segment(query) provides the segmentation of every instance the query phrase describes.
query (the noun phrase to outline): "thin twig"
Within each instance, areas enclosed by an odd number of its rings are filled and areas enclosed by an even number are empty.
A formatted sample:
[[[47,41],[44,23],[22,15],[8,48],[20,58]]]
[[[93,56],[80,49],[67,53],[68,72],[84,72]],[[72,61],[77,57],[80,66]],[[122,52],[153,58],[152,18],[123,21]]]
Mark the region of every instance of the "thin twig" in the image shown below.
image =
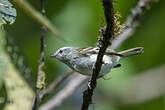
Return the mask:
[[[143,12],[147,9],[148,5],[153,1],[151,0],[140,0],[137,5],[133,10],[132,8],[132,12],[128,17],[125,23],[126,25],[126,27],[120,35],[116,36],[112,43],[111,48],[114,49],[118,48],[121,44],[131,36],[134,34],[135,30],[139,23],[141,16],[145,13]]]
[[[40,56],[38,68],[37,80],[36,85],[36,98],[35,98],[33,110],[36,110],[38,106],[38,105],[40,102],[40,93],[43,88],[45,88],[45,74],[44,70],[45,62],[45,54],[44,50],[45,46],[45,38],[47,30],[47,29],[43,24],[42,29],[42,31],[40,39]],[[43,0],[41,0],[41,11],[43,16],[46,16],[46,13],[44,5],[45,5],[45,1]]]
[[[129,26],[131,28],[125,28],[127,29],[123,30],[123,32],[112,41],[112,43],[111,47],[114,49],[116,49],[125,41],[132,35],[134,31],[131,30],[135,30],[137,28],[133,28],[135,22],[132,22],[132,25],[131,22],[131,21],[133,21],[128,19],[132,19],[136,18],[134,17],[138,15],[135,15],[138,14],[137,12],[133,12],[135,13],[134,15],[132,12],[129,16],[126,21],[127,22],[129,22],[127,23],[131,25]],[[67,89],[63,89],[59,92],[62,93],[66,93],[64,92],[70,89],[74,90],[70,92],[73,92],[66,95],[68,96],[65,96],[65,98],[58,98],[58,99],[61,103],[57,103],[59,104],[55,103],[57,102],[51,103],[51,106],[55,107],[54,108],[63,102],[65,99],[69,97],[79,89],[77,88],[80,88],[82,84],[82,83],[86,82],[88,78],[84,78],[82,82],[82,80],[80,80],[76,82],[77,86],[70,85],[70,84],[72,81],[71,79],[69,82],[64,88],[65,88]],[[147,7],[148,4],[151,3],[152,0],[148,0],[149,2],[147,3],[145,2],[146,0],[140,0],[137,5],[133,10],[135,11],[139,11],[138,10],[138,6],[140,6],[139,8],[142,6],[138,5],[141,3],[139,2],[145,3],[145,6],[143,7]],[[43,108],[47,108],[48,104],[49,106],[49,100],[47,103],[41,106]],[[143,15],[145,10],[143,10],[139,16],[142,16]],[[138,19],[137,18],[136,23],[139,22],[140,19]],[[57,94],[53,97],[59,97],[58,95],[60,94]],[[75,78],[79,77],[81,76],[77,76]],[[49,99],[52,100],[54,99]],[[131,32],[131,35],[130,33]]]
[[[39,91],[44,88],[45,84],[45,73],[43,69],[43,68],[45,65],[45,54],[44,50],[45,46],[45,40],[47,29],[43,24],[42,29],[42,31],[40,39],[40,56],[38,70],[38,75],[36,88],[40,90]],[[41,0],[41,11],[43,16],[46,16],[45,7],[44,8],[45,1],[43,0]]]
[[[100,48],[97,58],[96,62],[93,69],[93,72],[89,87],[84,91],[83,96],[83,103],[81,109],[82,110],[88,110],[89,105],[92,103],[92,98],[94,90],[97,84],[97,80],[99,73],[101,69],[102,63],[102,59],[106,50],[106,48],[110,45],[110,41],[111,39],[114,35],[114,12],[112,0],[103,0],[104,14],[105,12],[106,21],[107,25],[105,33],[103,34],[103,38],[101,42]]]
[[[46,95],[50,93],[55,89],[53,88],[57,88],[67,77],[68,79],[68,75],[69,76],[75,71],[72,70],[70,70],[64,73],[64,74],[59,77],[57,78],[59,79],[56,79],[45,89],[41,92],[40,97],[41,99]]]

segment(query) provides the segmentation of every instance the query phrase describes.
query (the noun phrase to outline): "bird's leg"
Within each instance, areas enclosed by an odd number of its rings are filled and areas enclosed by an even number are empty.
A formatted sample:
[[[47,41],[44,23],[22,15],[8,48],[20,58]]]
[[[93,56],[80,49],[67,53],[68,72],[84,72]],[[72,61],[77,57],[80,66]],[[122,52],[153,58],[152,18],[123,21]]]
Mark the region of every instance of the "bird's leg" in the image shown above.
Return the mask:
[[[102,78],[105,76],[103,75],[99,75],[97,78],[97,79]]]
[[[90,82],[89,80],[88,84],[88,88],[91,89]]]
[[[110,80],[111,78],[112,77],[108,78],[103,77],[106,75],[99,75],[97,79],[101,78],[105,80]]]

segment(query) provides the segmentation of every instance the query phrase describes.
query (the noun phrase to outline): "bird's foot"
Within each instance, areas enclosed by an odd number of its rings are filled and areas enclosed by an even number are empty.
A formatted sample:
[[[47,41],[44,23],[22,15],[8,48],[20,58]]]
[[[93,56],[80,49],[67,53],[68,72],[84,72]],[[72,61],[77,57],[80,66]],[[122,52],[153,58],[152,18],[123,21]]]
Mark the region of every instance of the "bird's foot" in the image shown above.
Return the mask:
[[[91,85],[90,84],[91,82],[89,80],[88,84],[88,88],[91,89]]]

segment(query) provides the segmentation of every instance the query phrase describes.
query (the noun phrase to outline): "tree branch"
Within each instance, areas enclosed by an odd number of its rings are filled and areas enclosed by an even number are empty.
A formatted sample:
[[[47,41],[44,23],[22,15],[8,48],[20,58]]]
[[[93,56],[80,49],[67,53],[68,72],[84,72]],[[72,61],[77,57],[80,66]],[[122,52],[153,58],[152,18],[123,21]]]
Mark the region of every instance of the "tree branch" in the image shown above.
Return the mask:
[[[43,88],[45,88],[45,74],[44,70],[45,62],[45,54],[44,50],[45,46],[45,38],[47,30],[47,29],[43,24],[42,29],[42,31],[40,39],[40,56],[38,68],[37,80],[36,85],[36,98],[35,98],[33,110],[36,110],[38,106],[38,105],[40,102],[40,93]],[[41,11],[43,16],[46,16],[46,13],[44,5],[45,5],[45,1],[43,0],[39,1],[41,2]]]
[[[114,12],[112,0],[103,0],[104,14],[105,14],[107,26],[101,42],[99,51],[96,62],[93,69],[93,72],[89,87],[84,91],[83,96],[83,103],[81,109],[82,110],[88,110],[89,105],[92,103],[92,98],[94,90],[97,84],[97,79],[99,75],[100,69],[101,71],[102,61],[103,57],[107,47],[110,45],[110,41],[112,38],[114,34]]]
[[[47,29],[43,24],[42,29],[42,31],[40,39],[40,56],[38,70],[38,75],[36,88],[39,89],[40,89],[44,88],[45,84],[45,73],[43,69],[43,68],[45,64],[45,57],[44,59],[45,55],[44,49],[45,47],[45,38],[47,30]],[[44,0],[41,0],[41,7],[42,15],[45,16],[47,16],[44,14],[46,14],[44,6]]]

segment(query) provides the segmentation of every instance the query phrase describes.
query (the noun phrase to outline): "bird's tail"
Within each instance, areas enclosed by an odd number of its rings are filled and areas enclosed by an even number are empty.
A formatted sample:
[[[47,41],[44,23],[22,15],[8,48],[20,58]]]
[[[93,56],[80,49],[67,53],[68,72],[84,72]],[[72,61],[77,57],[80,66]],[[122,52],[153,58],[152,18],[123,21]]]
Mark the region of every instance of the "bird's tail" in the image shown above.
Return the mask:
[[[120,53],[122,57],[126,57],[138,54],[141,54],[143,51],[143,47],[135,47],[137,48],[133,48],[119,52],[118,53],[119,55]]]

